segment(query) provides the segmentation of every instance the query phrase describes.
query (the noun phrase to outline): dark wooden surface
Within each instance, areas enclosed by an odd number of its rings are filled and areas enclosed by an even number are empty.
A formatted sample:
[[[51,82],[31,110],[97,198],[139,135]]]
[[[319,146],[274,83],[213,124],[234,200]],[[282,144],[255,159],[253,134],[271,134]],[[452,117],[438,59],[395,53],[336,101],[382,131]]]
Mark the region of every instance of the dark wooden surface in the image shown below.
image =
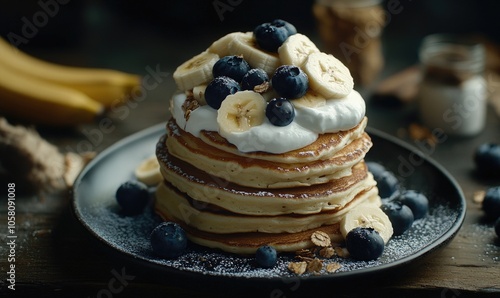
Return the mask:
[[[6,185],[3,184],[0,211],[0,240],[0,293],[4,298],[16,294],[40,297],[206,297],[211,286],[194,280],[186,284],[177,284],[174,276],[165,281],[148,269],[118,255],[94,239],[76,220],[71,207],[71,192],[42,197],[28,195],[17,198],[16,292],[8,290],[5,275],[8,270],[6,236],[7,212],[5,202]],[[321,285],[324,289],[315,289],[333,296],[348,296],[420,297],[426,295],[433,297],[498,297],[500,293],[500,245],[490,223],[484,221],[479,205],[471,200],[475,192],[500,184],[499,180],[479,178],[474,172],[473,153],[476,147],[483,142],[500,142],[500,118],[489,110],[487,128],[480,135],[465,139],[450,138],[427,154],[442,165],[459,183],[467,199],[467,216],[460,231],[453,241],[414,266],[410,266],[395,275],[373,282],[362,280],[343,285]],[[82,142],[92,142],[92,150],[99,152],[126,136],[166,120],[169,96],[175,90],[171,74],[179,63],[205,49],[213,39],[223,34],[221,30],[198,35],[193,39],[173,35],[168,37],[148,27],[128,27],[124,22],[113,26],[100,26],[103,32],[94,30],[76,46],[60,48],[25,47],[28,52],[43,58],[62,63],[85,66],[110,67],[145,75],[148,68],[159,68],[166,73],[157,88],[148,91],[146,100],[128,106],[128,114],[110,112],[109,117],[113,120],[114,130],[92,141],[87,135],[99,127],[97,123],[66,130],[40,129],[41,134],[64,151],[70,150],[77,151]],[[364,90],[368,104],[369,125],[403,139],[410,144],[416,144],[400,134],[414,118],[413,105],[387,106],[370,101],[370,90]],[[388,41],[385,52],[391,54],[384,76],[414,62],[406,60],[409,55],[398,57]],[[301,288],[283,284],[283,288],[264,290],[262,297],[291,297],[299,294],[308,297]],[[218,297],[248,297],[249,293],[231,289],[211,296]],[[119,273],[127,275],[122,287],[109,292],[110,283]]]

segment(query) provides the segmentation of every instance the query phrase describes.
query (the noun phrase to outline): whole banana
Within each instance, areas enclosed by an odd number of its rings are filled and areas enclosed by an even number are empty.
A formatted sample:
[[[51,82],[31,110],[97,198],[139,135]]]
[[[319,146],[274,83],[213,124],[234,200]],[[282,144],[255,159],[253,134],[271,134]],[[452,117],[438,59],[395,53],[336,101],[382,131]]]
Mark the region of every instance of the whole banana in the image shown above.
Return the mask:
[[[64,86],[75,89],[100,102],[107,108],[125,101],[134,89],[141,85],[141,81],[139,76],[114,70],[104,69],[75,67],[56,64],[39,59],[22,52],[14,47],[4,39],[0,38],[0,67],[27,77],[31,77],[43,81]]]
[[[104,111],[104,106],[80,91],[20,74],[0,66],[0,114],[9,116],[33,123],[37,124],[65,126],[69,126],[81,123],[91,122]]]

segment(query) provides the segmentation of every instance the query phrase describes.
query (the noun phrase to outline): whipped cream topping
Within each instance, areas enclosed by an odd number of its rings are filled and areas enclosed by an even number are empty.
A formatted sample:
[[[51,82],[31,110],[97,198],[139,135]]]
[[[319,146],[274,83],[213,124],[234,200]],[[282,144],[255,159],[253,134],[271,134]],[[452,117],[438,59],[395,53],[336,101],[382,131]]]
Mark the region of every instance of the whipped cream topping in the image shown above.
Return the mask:
[[[318,107],[296,107],[296,115],[292,123],[284,127],[274,126],[266,119],[261,125],[255,126],[244,132],[237,132],[225,133],[220,130],[217,121],[217,111],[208,105],[200,106],[191,112],[187,121],[182,106],[187,97],[184,92],[175,93],[172,98],[171,107],[171,113],[179,127],[195,136],[199,137],[202,130],[219,132],[229,142],[234,145],[242,152],[262,151],[276,154],[283,153],[304,147],[312,143],[323,133],[332,133],[353,128],[364,118],[366,109],[365,101],[357,91],[353,90],[346,98],[327,100],[325,105]]]

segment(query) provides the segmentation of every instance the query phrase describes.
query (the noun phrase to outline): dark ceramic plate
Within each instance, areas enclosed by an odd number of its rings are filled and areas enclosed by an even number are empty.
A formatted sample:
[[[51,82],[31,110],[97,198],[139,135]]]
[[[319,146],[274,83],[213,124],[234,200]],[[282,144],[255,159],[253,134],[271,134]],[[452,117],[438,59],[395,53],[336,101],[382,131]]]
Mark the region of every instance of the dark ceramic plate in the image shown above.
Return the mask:
[[[251,257],[242,257],[204,248],[190,244],[186,253],[178,259],[166,260],[158,257],[152,253],[149,243],[149,233],[160,221],[149,206],[143,214],[132,217],[120,216],[114,197],[115,192],[120,184],[130,179],[134,179],[133,170],[143,159],[154,154],[155,144],[164,131],[164,124],[160,124],[128,137],[99,154],[82,172],[74,185],[74,211],[78,219],[92,235],[123,257],[137,262],[142,266],[182,278],[240,281],[244,283],[286,284],[298,280],[303,284],[312,281],[336,281],[371,275],[378,275],[419,260],[427,254],[444,245],[454,237],[464,220],[466,206],[464,196],[454,179],[439,165],[428,157],[395,138],[373,129],[367,130],[372,138],[374,145],[365,160],[379,162],[397,175],[403,189],[414,189],[426,194],[430,202],[430,212],[428,216],[415,222],[410,230],[401,236],[393,237],[386,247],[383,256],[375,261],[365,262],[348,259],[336,258],[324,262],[339,262],[342,266],[337,272],[330,274],[323,271],[320,275],[306,274],[299,277],[289,272],[286,267],[293,256],[284,254],[280,256],[277,266],[271,269],[258,268]]]

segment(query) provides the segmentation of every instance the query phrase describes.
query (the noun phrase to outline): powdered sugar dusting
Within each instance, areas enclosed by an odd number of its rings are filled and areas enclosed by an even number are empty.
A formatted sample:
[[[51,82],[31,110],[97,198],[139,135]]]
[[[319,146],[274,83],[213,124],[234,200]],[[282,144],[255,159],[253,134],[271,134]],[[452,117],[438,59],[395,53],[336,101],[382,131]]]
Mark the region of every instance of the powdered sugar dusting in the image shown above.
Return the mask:
[[[260,278],[276,278],[297,277],[287,269],[288,263],[294,260],[294,254],[280,254],[278,264],[273,268],[269,269],[258,268],[252,256],[240,256],[198,246],[190,243],[186,252],[180,257],[174,260],[161,259],[153,253],[150,246],[149,235],[153,228],[162,221],[149,206],[142,215],[130,217],[121,215],[114,199],[112,197],[102,200],[102,204],[88,207],[81,212],[82,219],[96,235],[116,250],[172,270],[179,270],[199,274],[204,274],[225,277]],[[418,254],[446,234],[456,223],[461,213],[449,206],[444,202],[432,205],[430,214],[423,219],[415,221],[411,229],[401,236],[393,237],[387,245],[382,257],[375,261],[366,262],[337,257],[323,260],[324,268],[329,263],[336,262],[342,266],[334,273],[327,273],[325,269],[321,271],[320,275],[333,275],[373,267],[389,265],[405,258]],[[300,276],[310,276],[310,272]]]

